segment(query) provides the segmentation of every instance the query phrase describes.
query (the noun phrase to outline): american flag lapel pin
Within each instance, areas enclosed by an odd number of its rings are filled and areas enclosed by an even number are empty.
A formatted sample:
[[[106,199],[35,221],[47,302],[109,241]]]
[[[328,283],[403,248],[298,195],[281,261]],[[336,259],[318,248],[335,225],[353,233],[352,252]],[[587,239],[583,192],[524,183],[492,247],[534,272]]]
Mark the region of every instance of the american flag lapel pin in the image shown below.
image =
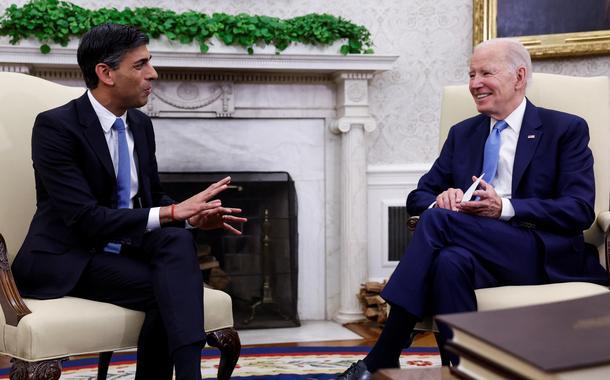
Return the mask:
[[[535,139],[536,135],[534,134],[529,134],[528,136],[527,134],[527,139]]]

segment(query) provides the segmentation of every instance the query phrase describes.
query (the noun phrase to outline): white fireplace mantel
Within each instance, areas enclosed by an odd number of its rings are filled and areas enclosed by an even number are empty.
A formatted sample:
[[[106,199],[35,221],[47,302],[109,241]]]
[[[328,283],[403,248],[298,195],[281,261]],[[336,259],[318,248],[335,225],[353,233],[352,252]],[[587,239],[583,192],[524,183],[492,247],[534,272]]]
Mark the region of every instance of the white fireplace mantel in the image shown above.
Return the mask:
[[[286,72],[306,72],[329,73],[352,71],[381,72],[391,70],[398,56],[393,55],[359,54],[342,55],[337,53],[341,43],[325,47],[299,45],[291,46],[279,54],[275,54],[275,48],[271,46],[255,47],[255,54],[248,55],[242,47],[221,45],[217,43],[211,46],[209,53],[201,54],[197,45],[185,45],[164,41],[152,40],[149,48],[153,57],[154,67],[162,69],[211,69]],[[0,37],[0,65],[5,67],[26,64],[32,67],[54,67],[77,68],[76,54],[77,40],[65,47],[53,45],[50,54],[42,54],[39,48],[41,43],[34,40],[25,40],[16,45],[9,45],[7,37]]]
[[[300,184],[298,177],[295,182],[305,193],[299,194],[299,232],[299,313],[303,319],[334,319],[342,323],[355,321],[363,318],[356,295],[362,282],[367,279],[367,218],[366,135],[377,127],[369,109],[369,81],[378,73],[393,69],[398,55],[338,55],[340,43],[324,51],[315,47],[293,46],[276,55],[273,47],[256,47],[253,55],[245,54],[243,49],[215,44],[207,54],[201,54],[198,47],[152,42],[149,46],[159,77],[148,105],[141,110],[156,118],[155,124],[176,126],[182,119],[186,124],[198,119],[216,119],[220,122],[273,119],[296,120],[322,120],[326,128],[319,142],[322,146],[323,178],[318,182],[306,176]],[[25,41],[14,47],[0,37],[0,70],[27,73],[65,84],[82,85],[76,59],[76,41],[65,47],[53,46],[50,54],[41,54],[38,41]],[[304,148],[304,138],[298,138],[289,143],[294,144],[294,153]],[[206,161],[205,157],[190,160],[193,166]],[[295,164],[302,168],[308,161],[306,157]],[[270,155],[266,153],[259,161],[268,160]],[[307,215],[315,220],[300,220]],[[221,133],[231,133],[230,128]]]

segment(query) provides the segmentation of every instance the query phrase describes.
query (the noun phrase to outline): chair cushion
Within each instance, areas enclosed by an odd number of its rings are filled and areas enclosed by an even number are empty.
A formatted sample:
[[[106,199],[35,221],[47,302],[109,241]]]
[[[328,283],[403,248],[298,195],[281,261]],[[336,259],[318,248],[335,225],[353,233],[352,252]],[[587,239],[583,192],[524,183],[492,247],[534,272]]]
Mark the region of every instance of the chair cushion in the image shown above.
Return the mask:
[[[563,301],[606,293],[610,291],[607,287],[595,284],[583,282],[570,282],[568,283],[558,283],[541,285],[521,286],[505,286],[493,288],[476,289],[476,295],[479,311],[492,310],[555,302]]]
[[[24,299],[32,313],[23,318],[16,327],[5,324],[4,315],[0,312],[0,323],[4,338],[0,343],[0,352],[9,356],[29,361],[34,361],[107,351],[113,351],[136,347],[140,328],[144,318],[144,313],[101,302],[92,301],[73,297],[65,297],[58,299],[44,300]],[[204,326],[206,333],[233,326],[231,297],[222,291],[204,288]]]

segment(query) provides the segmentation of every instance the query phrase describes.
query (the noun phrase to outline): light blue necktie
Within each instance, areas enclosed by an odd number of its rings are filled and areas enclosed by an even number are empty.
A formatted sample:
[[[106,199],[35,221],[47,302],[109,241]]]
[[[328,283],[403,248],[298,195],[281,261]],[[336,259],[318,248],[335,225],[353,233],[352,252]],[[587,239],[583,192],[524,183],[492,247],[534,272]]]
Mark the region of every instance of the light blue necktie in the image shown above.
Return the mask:
[[[501,120],[496,122],[485,144],[484,151],[484,158],[482,171],[484,174],[483,178],[486,182],[491,184],[496,174],[499,157],[499,154],[501,139],[500,133],[509,125],[503,120]]]
[[[117,118],[112,127],[116,130],[117,134],[118,148],[118,159],[117,182],[117,208],[129,208],[130,200],[130,190],[131,186],[130,173],[130,161],[129,152],[126,134],[126,129],[123,121],[121,118]],[[122,245],[115,243],[109,243],[105,248],[105,252],[119,253]]]

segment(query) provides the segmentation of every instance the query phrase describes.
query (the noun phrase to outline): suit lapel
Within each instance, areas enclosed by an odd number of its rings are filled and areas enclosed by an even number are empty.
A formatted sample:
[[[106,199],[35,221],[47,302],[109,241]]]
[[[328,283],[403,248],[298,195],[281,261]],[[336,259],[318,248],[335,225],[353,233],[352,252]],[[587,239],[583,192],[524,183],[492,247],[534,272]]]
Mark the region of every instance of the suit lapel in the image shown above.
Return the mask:
[[[114,169],[106,140],[101,125],[97,116],[95,113],[86,93],[76,100],[76,105],[79,115],[79,121],[85,130],[84,134],[86,137],[108,175],[115,179]]]
[[[475,156],[475,160],[473,163],[473,167],[479,170],[471,173],[466,180],[467,188],[469,187],[472,182],[471,176],[474,175],[479,176],[482,172],[484,156],[484,149],[486,141],[490,133],[490,117],[484,117],[482,121],[475,129],[472,140],[474,145],[471,148],[473,152],[479,152],[481,153]]]
[[[539,117],[537,108],[528,100],[517,144],[513,168],[512,189],[513,196],[519,185],[525,171],[532,159],[544,132],[540,130],[542,124]]]

